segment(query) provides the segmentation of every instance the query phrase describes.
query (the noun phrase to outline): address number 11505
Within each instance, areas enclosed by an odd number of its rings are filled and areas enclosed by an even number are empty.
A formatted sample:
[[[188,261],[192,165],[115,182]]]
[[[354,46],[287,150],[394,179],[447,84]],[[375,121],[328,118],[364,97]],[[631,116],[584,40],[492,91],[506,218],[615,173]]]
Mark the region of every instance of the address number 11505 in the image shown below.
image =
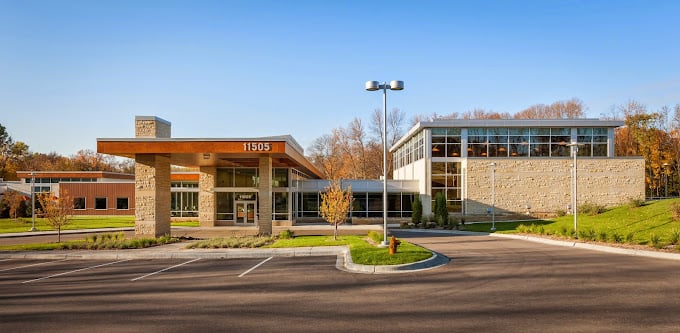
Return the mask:
[[[271,144],[267,142],[245,142],[247,143],[243,143],[243,147],[244,151],[270,151],[271,149]]]

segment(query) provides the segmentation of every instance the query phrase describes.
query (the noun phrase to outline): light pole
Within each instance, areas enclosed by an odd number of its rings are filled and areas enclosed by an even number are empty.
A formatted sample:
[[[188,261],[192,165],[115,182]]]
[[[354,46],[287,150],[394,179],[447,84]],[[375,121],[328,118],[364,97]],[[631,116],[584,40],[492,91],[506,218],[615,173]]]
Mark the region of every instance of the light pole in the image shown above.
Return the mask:
[[[572,170],[572,205],[574,220],[574,237],[578,240],[578,236],[577,225],[578,227],[577,218],[577,164],[578,146],[584,145],[576,142],[572,142],[565,145],[572,148],[573,161]]]
[[[404,82],[402,81],[392,80],[388,85],[385,81],[381,84],[377,81],[367,81],[364,88],[368,91],[375,91],[381,89],[383,90],[383,109],[384,113],[383,124],[383,212],[384,236],[382,245],[385,246],[389,245],[387,238],[387,101],[386,89],[395,90],[404,90]]]
[[[31,209],[32,215],[32,228],[29,230],[32,232],[37,230],[35,227],[35,197],[34,188],[35,176],[35,172],[31,172],[31,192],[30,190],[31,195],[32,211]]]
[[[495,231],[496,230],[495,225],[495,180],[496,164],[497,163],[493,162],[488,165],[492,167],[491,172],[491,176],[492,182],[491,186],[492,186],[491,196],[492,210],[491,209],[492,217],[492,226],[491,231]]]

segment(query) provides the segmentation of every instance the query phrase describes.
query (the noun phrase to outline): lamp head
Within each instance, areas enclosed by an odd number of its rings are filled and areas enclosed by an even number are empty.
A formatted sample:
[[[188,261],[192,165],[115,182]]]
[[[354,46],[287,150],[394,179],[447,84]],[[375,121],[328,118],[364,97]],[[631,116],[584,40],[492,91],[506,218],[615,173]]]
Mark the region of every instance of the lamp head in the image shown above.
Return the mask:
[[[390,81],[390,89],[393,90],[403,90],[404,88],[404,83],[403,81],[393,80],[394,81]]]
[[[365,84],[365,89],[368,91],[375,91],[380,89],[380,85],[378,81],[367,81]]]

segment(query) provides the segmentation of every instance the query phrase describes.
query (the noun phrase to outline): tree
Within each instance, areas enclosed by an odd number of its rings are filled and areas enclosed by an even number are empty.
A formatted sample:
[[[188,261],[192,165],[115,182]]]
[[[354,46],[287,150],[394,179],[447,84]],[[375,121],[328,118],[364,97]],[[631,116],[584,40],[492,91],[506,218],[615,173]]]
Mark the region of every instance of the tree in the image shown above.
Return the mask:
[[[438,192],[435,197],[434,214],[435,218],[439,223],[441,225],[448,223],[448,209],[446,203],[446,198],[442,192]]]
[[[422,202],[419,195],[416,194],[414,200],[412,204],[412,221],[415,225],[419,225],[422,221]]]
[[[16,220],[18,218],[18,214],[23,203],[25,202],[26,198],[22,195],[15,191],[9,190],[4,193],[2,201],[6,204],[9,209],[9,217]]]
[[[337,233],[338,225],[344,223],[347,218],[353,198],[352,197],[351,187],[348,187],[347,190],[342,190],[339,180],[336,179],[331,181],[329,185],[321,195],[320,213],[322,218],[334,226],[334,240],[337,240]]]
[[[38,195],[38,199],[42,208],[41,207],[41,212],[49,225],[57,229],[58,233],[58,242],[60,242],[60,236],[61,228],[69,223],[73,212],[73,201],[65,191],[60,196],[56,196],[50,193],[45,193]]]

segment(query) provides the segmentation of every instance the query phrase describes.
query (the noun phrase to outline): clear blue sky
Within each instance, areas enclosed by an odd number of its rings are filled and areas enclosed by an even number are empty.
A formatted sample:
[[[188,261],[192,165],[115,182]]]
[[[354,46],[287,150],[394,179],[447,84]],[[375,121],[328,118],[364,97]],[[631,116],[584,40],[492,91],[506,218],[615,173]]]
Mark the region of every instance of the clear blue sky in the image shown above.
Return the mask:
[[[406,90],[388,93],[388,108],[399,107],[410,117],[417,114],[462,112],[475,108],[514,113],[534,104],[580,97],[587,106],[589,117],[597,117],[614,105],[635,99],[653,110],[680,102],[680,1],[547,1],[102,1],[68,1],[0,0],[0,121],[16,141],[26,141],[32,151],[70,155],[81,149],[96,149],[96,137],[132,137],[134,115],[157,115],[173,123],[173,137],[241,137],[292,134],[306,149],[314,139],[360,116],[367,124],[371,111],[382,106],[381,93],[364,91],[365,80],[404,80]]]

